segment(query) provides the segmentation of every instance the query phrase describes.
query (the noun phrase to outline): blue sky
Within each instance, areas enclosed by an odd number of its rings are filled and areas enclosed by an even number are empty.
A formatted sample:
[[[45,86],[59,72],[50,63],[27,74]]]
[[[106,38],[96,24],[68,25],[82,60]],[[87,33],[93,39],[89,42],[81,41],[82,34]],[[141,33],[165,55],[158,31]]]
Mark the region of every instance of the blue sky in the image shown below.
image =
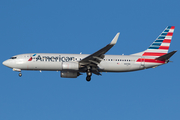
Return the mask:
[[[0,38],[1,42],[0,47],[1,54],[0,61],[2,62],[14,55],[25,53],[82,53],[90,54],[98,50],[106,45],[110,42],[117,32],[121,32],[118,42],[107,54],[131,54],[145,50],[167,26],[175,25],[175,30],[169,51],[178,50],[180,44],[178,36],[180,32],[180,10],[179,6],[180,2],[177,0],[153,0],[149,1],[141,0],[128,0],[124,1],[120,0],[113,0],[109,1],[105,0],[93,0],[89,1],[77,0],[56,1],[52,0],[35,1],[35,0],[28,1],[20,0],[15,1],[11,0],[2,0],[0,3]],[[180,118],[180,95],[179,58],[179,50],[170,60],[174,62],[152,69],[126,73],[105,73],[101,76],[93,75],[91,82],[86,82],[85,78],[85,74],[76,79],[60,78],[60,72],[54,72],[22,71],[23,76],[19,78],[17,73],[6,67],[1,64],[0,67],[1,76],[0,83],[0,120],[7,120],[67,120],[71,119],[78,120],[97,120],[101,119],[106,120],[138,120],[142,119],[151,120],[176,120]]]

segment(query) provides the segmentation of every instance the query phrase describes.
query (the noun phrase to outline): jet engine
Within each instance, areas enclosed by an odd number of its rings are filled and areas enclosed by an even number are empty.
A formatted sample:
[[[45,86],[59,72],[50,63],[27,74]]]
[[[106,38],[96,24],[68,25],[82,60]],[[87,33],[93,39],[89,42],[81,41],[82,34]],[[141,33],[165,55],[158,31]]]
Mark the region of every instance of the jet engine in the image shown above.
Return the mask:
[[[62,65],[62,70],[79,70],[79,63],[77,62],[63,62]]]
[[[70,71],[61,71],[60,75],[62,76],[60,77],[67,78],[77,78],[79,76],[78,72]]]

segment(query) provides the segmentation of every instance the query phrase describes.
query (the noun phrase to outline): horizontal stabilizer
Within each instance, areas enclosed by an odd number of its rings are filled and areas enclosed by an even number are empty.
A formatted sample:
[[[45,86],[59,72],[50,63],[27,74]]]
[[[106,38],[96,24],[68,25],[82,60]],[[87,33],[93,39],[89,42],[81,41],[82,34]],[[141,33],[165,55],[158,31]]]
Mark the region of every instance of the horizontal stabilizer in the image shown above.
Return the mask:
[[[171,51],[173,52],[168,53],[157,58],[155,59],[158,60],[162,61],[165,60],[169,60],[170,57],[178,51]]]

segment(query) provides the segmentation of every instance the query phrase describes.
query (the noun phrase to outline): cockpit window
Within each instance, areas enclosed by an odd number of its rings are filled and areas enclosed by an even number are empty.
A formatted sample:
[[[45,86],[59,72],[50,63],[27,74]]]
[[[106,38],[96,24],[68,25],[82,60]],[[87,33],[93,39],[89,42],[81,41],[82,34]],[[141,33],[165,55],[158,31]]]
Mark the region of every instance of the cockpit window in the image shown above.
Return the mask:
[[[9,59],[16,59],[18,57],[12,57]]]

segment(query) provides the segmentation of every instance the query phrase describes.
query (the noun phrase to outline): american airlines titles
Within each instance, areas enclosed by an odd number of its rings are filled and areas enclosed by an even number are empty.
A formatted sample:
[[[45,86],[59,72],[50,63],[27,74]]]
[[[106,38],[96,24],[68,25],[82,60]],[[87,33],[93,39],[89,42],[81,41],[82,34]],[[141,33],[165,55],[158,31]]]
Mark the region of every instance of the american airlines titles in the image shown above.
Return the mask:
[[[57,56],[42,56],[38,55],[35,59],[37,60],[35,61],[43,61],[56,62],[67,62],[75,60],[74,59],[74,57],[61,57],[61,55]]]

